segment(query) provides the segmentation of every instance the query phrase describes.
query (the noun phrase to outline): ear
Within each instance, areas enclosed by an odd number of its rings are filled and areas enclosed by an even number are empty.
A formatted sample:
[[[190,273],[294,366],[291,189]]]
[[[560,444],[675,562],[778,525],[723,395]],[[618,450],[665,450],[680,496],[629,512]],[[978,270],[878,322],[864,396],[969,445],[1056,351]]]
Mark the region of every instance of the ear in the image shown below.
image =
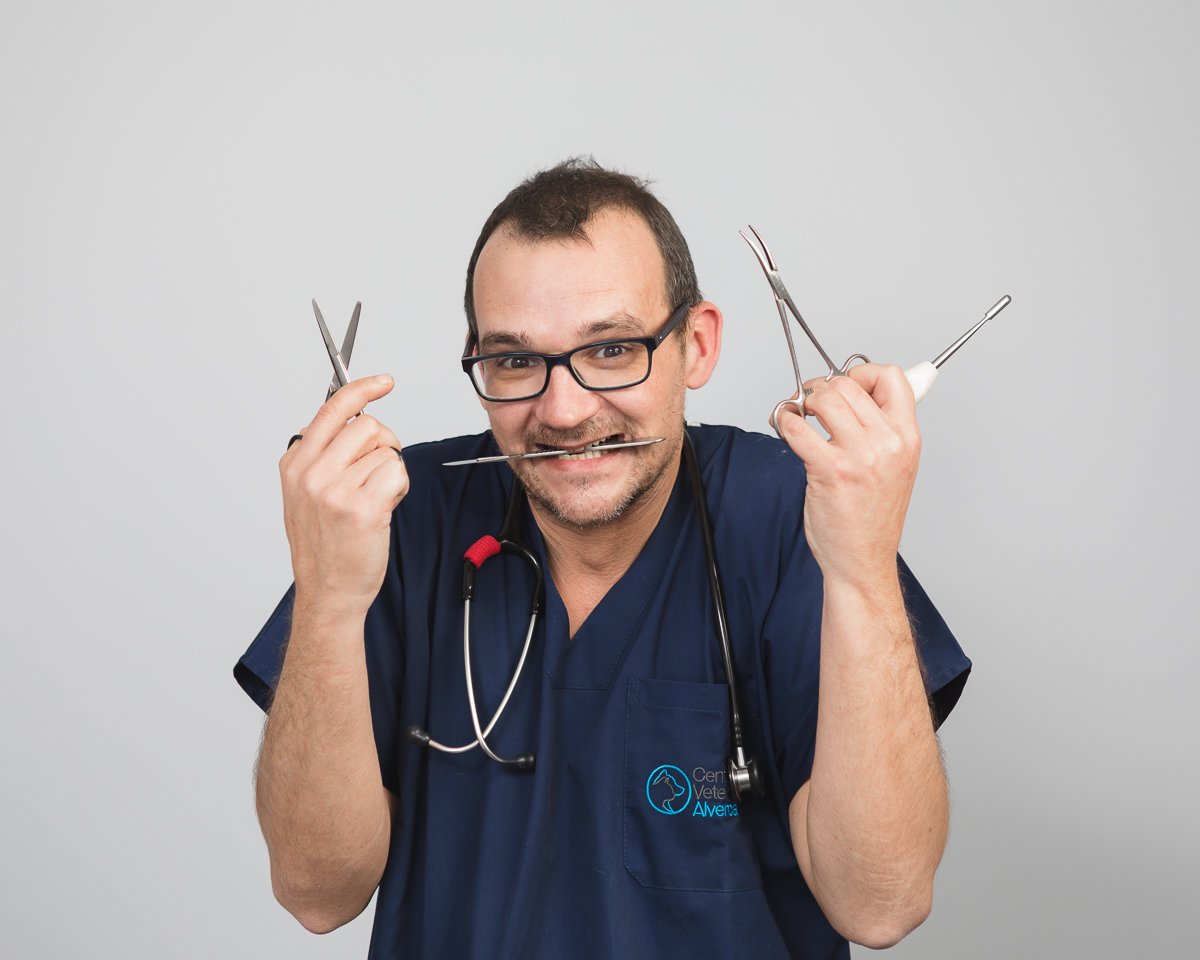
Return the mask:
[[[693,309],[687,337],[686,374],[686,386],[691,389],[696,389],[705,385],[713,373],[720,353],[723,319],[721,311],[711,302],[703,301]]]

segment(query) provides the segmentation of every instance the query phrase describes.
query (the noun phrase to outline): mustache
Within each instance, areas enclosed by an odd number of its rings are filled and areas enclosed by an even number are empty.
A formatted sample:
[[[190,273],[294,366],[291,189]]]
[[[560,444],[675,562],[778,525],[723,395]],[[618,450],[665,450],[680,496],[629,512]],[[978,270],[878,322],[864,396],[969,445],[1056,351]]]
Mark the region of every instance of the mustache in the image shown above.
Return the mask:
[[[527,450],[536,445],[542,445],[553,448],[577,446],[586,441],[593,441],[616,434],[633,436],[625,426],[612,423],[590,422],[567,431],[540,431],[526,435]]]

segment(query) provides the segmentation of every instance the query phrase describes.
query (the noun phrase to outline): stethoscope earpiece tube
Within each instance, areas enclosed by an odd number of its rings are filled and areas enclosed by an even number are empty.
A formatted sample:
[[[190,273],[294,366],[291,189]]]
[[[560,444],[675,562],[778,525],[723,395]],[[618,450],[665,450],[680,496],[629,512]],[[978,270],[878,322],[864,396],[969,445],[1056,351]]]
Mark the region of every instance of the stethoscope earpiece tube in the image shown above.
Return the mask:
[[[527,772],[535,768],[536,759],[534,753],[525,753],[509,758],[496,754],[486,740],[505,709],[519,679],[529,651],[544,596],[544,578],[536,556],[516,540],[519,523],[518,503],[523,488],[515,478],[504,523],[499,538],[488,535],[481,537],[465,551],[463,563],[462,596],[464,607],[463,645],[464,669],[469,710],[476,739],[459,747],[450,747],[433,740],[429,733],[418,725],[409,726],[405,732],[410,742],[446,753],[462,753],[479,746],[488,757],[503,766]],[[485,727],[481,725],[477,709],[470,657],[470,612],[474,597],[475,575],[485,562],[503,551],[517,554],[533,566],[535,577],[535,586],[529,625],[519,659],[512,677],[497,709]]]
[[[468,601],[473,599],[475,573],[487,559],[501,552],[502,548],[500,541],[490,535],[485,535],[478,540],[468,548],[464,555],[462,599]]]
[[[726,609],[717,567],[715,547],[704,494],[703,484],[691,438],[685,426],[683,442],[683,455],[688,471],[698,515],[700,529],[707,562],[707,569],[717,631],[729,689],[731,737],[734,754],[728,762],[728,778],[737,801],[765,795],[765,785],[756,759],[746,757]]]

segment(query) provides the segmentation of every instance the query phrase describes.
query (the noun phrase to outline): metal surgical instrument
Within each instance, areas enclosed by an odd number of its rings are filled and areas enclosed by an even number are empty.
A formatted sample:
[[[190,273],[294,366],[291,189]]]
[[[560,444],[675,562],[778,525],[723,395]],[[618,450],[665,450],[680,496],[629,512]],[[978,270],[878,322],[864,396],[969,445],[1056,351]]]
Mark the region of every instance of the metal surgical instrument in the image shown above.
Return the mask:
[[[846,375],[854,361],[871,362],[868,357],[860,353],[853,354],[838,368],[816,338],[802,316],[781,278],[767,244],[753,226],[749,226],[753,239],[744,231],[738,231],[754,253],[771,285],[790,353],[796,384],[796,396],[778,402],[772,412],[769,423],[782,440],[778,419],[780,411],[788,405],[801,416],[805,415],[804,398],[812,391],[804,387],[788,318],[790,312],[829,368],[825,380]],[[1005,295],[990,308],[981,319],[932,361],[925,361],[905,371],[918,403],[924,398],[936,380],[940,366],[948,359],[989,320],[1002,311],[1011,301],[1011,296]]]
[[[442,463],[444,467],[507,462],[517,460],[554,457],[566,454],[571,455],[595,451],[646,446],[662,442],[666,438],[656,437],[608,444],[600,442],[588,445],[576,451],[570,451],[563,449],[536,451],[511,455],[497,455]]]
[[[336,347],[315,298],[311,302],[334,372],[334,377],[331,381],[326,395],[326,401],[339,389],[349,382],[348,368],[352,354],[361,312],[361,302],[356,303],[340,352]]]

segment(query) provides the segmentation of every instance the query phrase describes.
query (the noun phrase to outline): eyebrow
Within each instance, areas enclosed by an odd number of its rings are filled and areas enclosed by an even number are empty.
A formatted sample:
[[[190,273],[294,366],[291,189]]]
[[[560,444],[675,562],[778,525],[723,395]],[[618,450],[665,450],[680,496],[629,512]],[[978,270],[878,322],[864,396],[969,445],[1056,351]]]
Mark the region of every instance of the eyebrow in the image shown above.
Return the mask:
[[[578,329],[579,346],[585,345],[593,340],[606,339],[616,336],[644,337],[648,335],[641,320],[635,316],[624,311],[619,311],[610,316],[587,323]],[[506,351],[523,351],[534,352],[530,338],[525,331],[496,331],[479,338],[479,353],[484,354]]]

